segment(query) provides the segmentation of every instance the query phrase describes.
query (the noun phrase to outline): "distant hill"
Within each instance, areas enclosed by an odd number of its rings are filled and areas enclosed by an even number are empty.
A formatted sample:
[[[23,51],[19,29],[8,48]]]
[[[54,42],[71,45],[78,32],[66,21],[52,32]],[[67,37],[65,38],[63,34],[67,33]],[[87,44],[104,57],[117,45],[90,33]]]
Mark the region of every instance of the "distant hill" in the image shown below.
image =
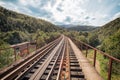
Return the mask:
[[[71,24],[65,24],[61,25],[57,25],[63,28],[67,28],[74,27],[77,25]]]
[[[5,32],[17,30],[18,31],[26,31],[30,33],[36,32],[36,30],[40,29],[42,31],[49,32],[59,30],[60,28],[49,22],[42,19],[39,19],[35,18],[22,14],[14,12],[15,11],[8,10],[2,7],[0,7],[0,31]]]
[[[74,26],[66,29],[72,30],[81,31],[91,31],[100,27],[89,26],[83,25],[82,26],[78,25],[76,26]]]
[[[93,26],[81,25],[77,25],[70,24],[66,25],[61,25],[59,26],[65,28],[69,30],[82,31],[91,31],[100,27]]]
[[[94,30],[92,33],[96,33],[101,41],[110,36],[117,32],[119,29],[120,31],[120,18],[118,18],[106,24],[99,28]]]

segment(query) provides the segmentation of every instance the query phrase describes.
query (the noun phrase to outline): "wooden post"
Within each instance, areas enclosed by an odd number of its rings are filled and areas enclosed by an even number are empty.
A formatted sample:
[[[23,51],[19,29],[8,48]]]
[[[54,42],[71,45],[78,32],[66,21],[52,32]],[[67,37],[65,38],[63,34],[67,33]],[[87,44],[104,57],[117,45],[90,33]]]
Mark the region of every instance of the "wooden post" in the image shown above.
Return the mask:
[[[29,43],[27,43],[27,54],[29,54]]]
[[[17,59],[16,54],[16,47],[14,47],[14,54],[15,58],[14,56],[16,62]]]
[[[112,59],[110,57],[109,62],[109,67],[108,76],[108,80],[111,80],[111,76],[112,68]]]
[[[0,56],[1,54],[1,48],[0,50]]]
[[[0,58],[1,56],[1,48],[0,50]]]
[[[95,49],[94,51],[94,61],[93,65],[95,68],[96,62],[96,55],[97,51]]]
[[[80,44],[81,46],[81,52],[82,50],[82,44]]]
[[[88,46],[86,46],[86,56],[87,58],[88,50]]]
[[[37,43],[37,38],[36,40],[36,51],[38,46]]]

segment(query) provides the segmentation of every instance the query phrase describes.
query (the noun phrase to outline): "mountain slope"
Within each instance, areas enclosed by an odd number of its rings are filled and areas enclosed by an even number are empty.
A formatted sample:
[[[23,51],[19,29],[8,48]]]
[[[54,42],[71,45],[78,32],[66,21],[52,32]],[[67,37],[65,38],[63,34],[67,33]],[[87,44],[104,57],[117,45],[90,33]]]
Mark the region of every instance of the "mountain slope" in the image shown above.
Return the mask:
[[[120,30],[120,18],[118,18],[112,21],[97,29],[96,29],[92,32],[93,34],[96,33],[101,41],[102,41],[106,38],[114,34],[119,30]]]
[[[65,25],[59,25],[60,27],[65,28],[69,30],[82,31],[91,31],[97,28],[100,28],[98,27],[85,25],[80,25],[68,24],[67,25],[63,24]]]
[[[53,41],[51,40],[55,38],[50,39],[52,38],[50,36],[56,37],[54,36],[59,34],[56,32],[62,29],[53,24],[47,21],[40,19],[39,19],[32,17],[22,14],[14,12],[15,11],[8,10],[2,7],[0,7],[0,42],[5,43],[3,42],[10,44],[14,44],[23,42],[37,39],[38,37],[40,41],[41,40],[40,42],[44,41],[44,42],[48,40],[49,38],[50,40],[48,41]],[[44,38],[42,37],[45,36]]]
[[[66,29],[72,30],[81,31],[91,31],[99,27],[89,26],[81,25],[83,26],[78,25],[76,26],[74,26]]]
[[[2,7],[0,7],[0,31],[5,32],[16,30],[19,31],[26,31],[32,33],[33,32],[37,32],[35,31],[39,29],[46,32],[48,32],[55,31],[60,29],[60,28],[47,21],[41,19],[37,19],[26,15],[14,12],[6,9]]]

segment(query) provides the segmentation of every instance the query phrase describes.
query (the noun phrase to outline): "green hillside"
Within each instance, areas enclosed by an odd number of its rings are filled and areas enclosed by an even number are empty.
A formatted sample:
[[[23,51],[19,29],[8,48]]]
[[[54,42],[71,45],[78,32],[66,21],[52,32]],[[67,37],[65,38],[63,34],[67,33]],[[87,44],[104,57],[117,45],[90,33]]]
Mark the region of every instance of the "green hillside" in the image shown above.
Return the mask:
[[[92,32],[95,33],[98,35],[100,41],[102,41],[110,36],[114,35],[119,29],[120,31],[120,18],[118,18],[106,24],[100,28],[97,29]]]
[[[39,48],[50,42],[54,40],[61,35],[60,34],[58,31],[62,29],[53,24],[47,21],[40,19],[35,18],[22,14],[14,12],[15,11],[8,10],[2,7],[0,7],[0,49],[2,49],[10,47],[10,45],[19,43],[29,41],[36,41],[36,47]],[[13,49],[8,49],[10,50],[5,50],[1,51],[0,60],[0,69],[5,67],[11,64],[12,64],[14,59],[12,58],[13,54]],[[17,59],[21,58],[20,57],[18,54]],[[28,50],[33,51],[32,47],[31,49]]]
[[[120,18],[118,18],[114,20],[105,25],[99,29],[95,31],[97,33],[98,37],[101,42],[101,49],[106,52],[107,52],[113,56],[120,59],[119,55],[120,57],[120,43],[119,45],[120,41]]]
[[[95,34],[95,32],[98,37],[99,43],[100,41],[100,46],[99,46],[101,50],[118,59],[120,59],[120,18],[118,18],[114,20],[101,27],[101,28],[96,30],[91,34]],[[120,64],[117,62],[113,62],[112,67],[113,65],[112,72],[112,80],[119,80],[120,72],[119,73],[120,68]],[[108,67],[109,66],[105,65],[107,63],[108,59],[104,57],[100,59],[103,59],[101,60],[100,61],[101,69],[101,73],[105,80],[106,80],[106,74]]]
[[[0,31],[4,32],[16,30],[22,31],[26,31],[25,30],[31,33],[32,32],[36,32],[37,29],[39,29],[46,32],[55,31],[59,29],[61,29],[57,27],[51,23],[47,21],[41,19],[37,19],[26,15],[17,13],[6,9],[2,7],[0,7]]]
[[[57,31],[62,29],[53,24],[49,22],[42,19],[39,19],[32,17],[22,14],[9,10],[6,9],[2,7],[0,7],[0,41],[2,41],[6,42],[10,44],[13,44],[22,42],[31,40],[33,37],[34,36],[37,34],[38,34],[41,36],[45,34],[43,33],[48,34],[49,34],[53,32],[57,32]],[[40,31],[42,31],[42,34],[39,34]]]
[[[96,29],[100,27],[89,26],[83,25],[79,26],[81,25],[76,25],[78,26],[74,26],[66,29],[70,30],[81,31],[91,31]]]

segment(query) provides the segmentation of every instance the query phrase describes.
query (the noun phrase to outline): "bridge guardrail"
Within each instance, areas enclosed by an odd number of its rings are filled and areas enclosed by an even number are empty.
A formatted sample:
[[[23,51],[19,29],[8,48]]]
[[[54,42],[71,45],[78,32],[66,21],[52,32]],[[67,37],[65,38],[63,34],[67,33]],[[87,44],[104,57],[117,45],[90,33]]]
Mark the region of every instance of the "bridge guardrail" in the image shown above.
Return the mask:
[[[7,66],[9,66],[16,61],[20,59],[18,58],[23,58],[31,52],[35,51],[37,46],[35,46],[37,45],[32,43],[34,42],[30,43],[32,42],[25,42],[23,43],[12,45],[10,47],[2,49],[0,49],[0,58],[2,58],[4,59],[1,59],[0,63],[0,67],[2,70],[2,66],[4,69],[4,65]],[[4,63],[5,61],[5,64],[3,64]],[[9,62],[10,61],[12,62]]]
[[[108,68],[108,76],[107,76],[108,78],[106,79],[111,80],[111,75],[112,75],[112,68],[114,67],[112,66],[113,62],[116,62],[120,64],[120,60],[114,57],[109,55],[108,53],[103,52],[103,51],[99,50],[99,49],[95,48],[81,41],[79,41],[79,47],[80,47],[80,49],[82,51],[82,50],[85,50],[85,55],[87,57],[89,53],[88,53],[88,49],[91,49],[94,50],[94,53],[93,53],[94,55],[93,55],[93,66],[96,67],[96,55],[97,55],[97,53],[99,53],[108,58],[109,61],[109,64],[108,64],[109,68]],[[72,39],[73,41],[76,41],[75,39]],[[78,41],[77,41],[78,42]],[[78,44],[77,45],[78,45]]]

